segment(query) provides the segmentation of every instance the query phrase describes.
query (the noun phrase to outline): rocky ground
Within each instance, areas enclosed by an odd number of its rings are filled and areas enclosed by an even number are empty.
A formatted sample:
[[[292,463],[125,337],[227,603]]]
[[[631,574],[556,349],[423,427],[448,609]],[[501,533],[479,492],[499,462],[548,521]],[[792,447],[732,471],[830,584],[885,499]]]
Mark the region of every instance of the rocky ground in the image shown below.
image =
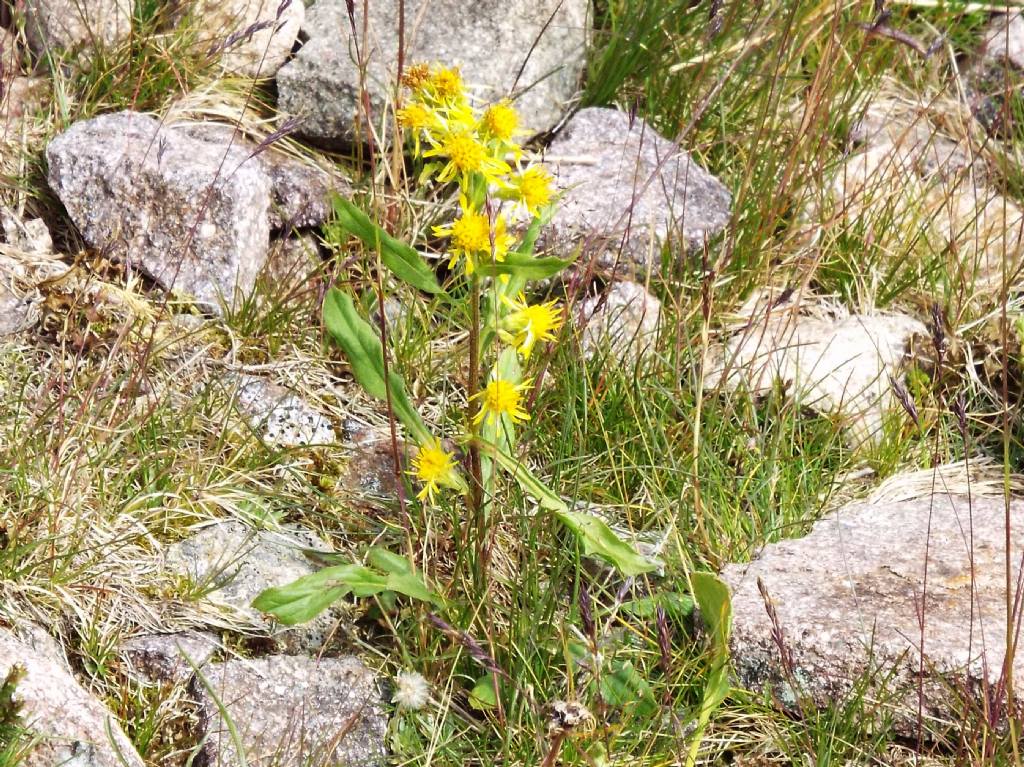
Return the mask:
[[[384,635],[408,616],[342,603],[305,626],[282,628],[252,606],[254,597],[400,531],[402,457],[394,455],[386,411],[357,390],[340,358],[323,347],[318,304],[332,283],[372,286],[372,273],[331,217],[336,194],[383,212],[394,232],[421,239],[452,201],[444,190],[411,191],[391,120],[398,60],[397,0],[348,5],[342,0],[130,3],[125,0],[19,0],[0,7],[0,764],[320,764],[447,763],[427,737],[411,752],[395,670],[420,667],[432,686],[428,732],[451,714],[460,738],[481,742],[486,727],[509,733],[508,714],[477,710],[449,656],[470,634],[429,629],[450,645],[421,657]],[[405,58],[457,64],[482,100],[511,93],[561,196],[538,247],[576,262],[550,290],[572,302],[568,378],[596,382],[581,401],[622,396],[616,411],[658,401],[664,387],[686,387],[663,430],[679,433],[676,455],[701,455],[701,413],[754,413],[715,447],[714,462],[678,468],[679,493],[648,481],[646,464],[678,465],[663,453],[618,459],[607,441],[586,462],[610,461],[621,474],[565,475],[564,495],[590,504],[669,563],[660,583],[684,590],[691,569],[718,568],[732,591],[735,709],[714,726],[703,758],[756,764],[787,760],[755,738],[762,706],[787,723],[850,704],[891,736],[889,746],[959,758],[967,720],[1004,734],[1008,678],[1024,661],[1006,652],[1007,583],[1018,584],[1024,505],[1019,499],[1022,266],[1019,147],[1012,122],[1024,61],[1024,19],[985,12],[963,47],[949,50],[961,78],[939,92],[880,77],[846,105],[842,128],[809,155],[780,152],[778,178],[800,182],[801,196],[758,190],[730,161],[729,137],[706,125],[700,142],[629,90],[599,99],[605,11],[583,0],[516,2],[405,2]],[[413,393],[428,412],[441,413],[462,375],[442,360],[459,338],[429,336],[442,319],[424,298],[390,284],[384,306],[370,305],[395,336],[399,363],[419,372]],[[797,148],[815,120],[815,76],[772,125]],[[450,519],[425,525],[439,579],[455,569]],[[508,568],[494,601],[513,604],[526,558],[523,541],[508,544]],[[635,727],[636,741],[599,763],[668,763],[642,746],[647,729]],[[635,413],[618,425],[605,409],[600,441],[623,428],[626,441],[647,445]],[[593,708],[622,730],[631,727],[606,688]],[[819,488],[785,465],[830,463]],[[630,589],[602,573],[613,618]],[[882,18],[857,28],[907,49]],[[665,733],[683,743],[691,731],[665,712]],[[737,519],[716,518],[714,482]],[[668,661],[660,626],[645,654]],[[543,620],[554,624],[580,609],[571,599]],[[757,138],[747,168],[777,139]],[[731,83],[729,57],[720,58],[717,83]],[[576,412],[555,392],[543,407]],[[523,724],[530,746],[551,734]],[[582,747],[562,763],[596,763]],[[543,697],[544,672],[522,687]],[[807,438],[807,455],[784,452]],[[551,592],[554,570],[535,579]]]

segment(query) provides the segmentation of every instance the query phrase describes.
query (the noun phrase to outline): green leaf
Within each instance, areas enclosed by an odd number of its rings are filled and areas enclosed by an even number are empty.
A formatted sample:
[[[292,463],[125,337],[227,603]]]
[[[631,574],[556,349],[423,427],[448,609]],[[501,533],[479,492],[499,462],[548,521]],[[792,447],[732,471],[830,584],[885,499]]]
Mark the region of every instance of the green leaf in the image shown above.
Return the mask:
[[[336,288],[331,288],[325,298],[323,310],[324,322],[329,332],[341,347],[357,381],[371,396],[386,402],[388,392],[385,383],[382,345],[376,331],[357,313],[352,297]],[[392,370],[386,379],[390,385],[391,404],[397,418],[409,431],[420,445],[430,439],[430,432],[412,404],[402,379]]]
[[[388,573],[401,574],[411,574],[413,570],[412,566],[406,558],[394,553],[387,549],[380,547],[371,547],[367,553],[367,557],[370,563],[374,568]]]
[[[568,512],[568,506],[521,462],[499,449],[492,443],[480,440],[482,446],[490,456],[518,482],[524,491],[536,498],[542,508],[556,512]]]
[[[366,246],[379,253],[382,262],[396,277],[421,290],[433,294],[444,293],[433,270],[417,251],[406,243],[391,236],[350,201],[339,195],[334,195],[333,205],[337,221],[343,229],[360,239]]]
[[[344,583],[344,577],[354,565],[340,565],[325,568],[317,572],[300,578],[290,584],[265,590],[252,602],[254,608],[273,616],[282,624],[293,625],[309,621],[350,591],[350,587]]]
[[[478,679],[469,694],[469,702],[471,707],[477,710],[489,710],[495,708],[498,702],[498,695],[495,688],[493,675],[485,675]]]
[[[393,573],[387,576],[386,583],[387,589],[397,592],[421,601],[436,603],[440,601],[439,597],[428,588],[420,577],[414,573],[402,574]]]
[[[364,597],[370,597],[389,589],[388,582],[388,576],[378,573],[367,567],[359,565],[349,565],[350,569],[344,577],[344,582],[352,591],[355,596]]]
[[[668,616],[678,620],[684,618],[692,613],[694,606],[694,601],[689,595],[679,595],[673,591],[626,601],[621,606],[622,611],[635,617],[649,619],[655,617],[657,608],[662,607]]]
[[[717,656],[728,656],[728,644],[732,619],[730,594],[727,585],[713,574],[705,572],[696,572],[691,574],[691,583],[694,597],[699,607],[704,625],[711,640],[713,654]]]
[[[711,646],[710,668],[707,674],[697,724],[686,761],[687,767],[695,765],[700,743],[712,713],[728,695],[730,688],[728,671],[729,659],[728,642],[732,623],[731,600],[727,585],[712,573],[692,573],[690,579],[694,597],[700,609],[701,615]]]
[[[641,716],[650,716],[657,710],[657,703],[646,680],[636,669],[630,661],[612,663],[612,673],[602,676],[600,686],[602,697],[608,704],[618,707],[624,707],[631,704],[636,703],[636,713]]]
[[[504,260],[491,263],[478,264],[476,267],[480,274],[485,276],[494,277],[501,275],[510,275],[526,280],[542,280],[559,273],[573,262],[552,257],[539,258],[513,251],[507,254]]]
[[[556,512],[556,516],[575,534],[582,544],[586,554],[598,556],[611,564],[625,575],[632,576],[658,569],[661,564],[639,554],[633,547],[618,537],[604,521],[594,515],[583,512],[565,510]]]

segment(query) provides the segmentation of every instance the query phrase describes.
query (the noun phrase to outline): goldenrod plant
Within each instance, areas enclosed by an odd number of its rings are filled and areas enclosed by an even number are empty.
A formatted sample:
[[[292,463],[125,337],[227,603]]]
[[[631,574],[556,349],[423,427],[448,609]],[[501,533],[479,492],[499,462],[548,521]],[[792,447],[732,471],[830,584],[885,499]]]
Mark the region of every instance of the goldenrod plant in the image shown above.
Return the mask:
[[[418,485],[416,500],[431,507],[449,498],[465,505],[467,519],[476,521],[475,543],[484,543],[504,476],[513,480],[546,511],[552,513],[580,540],[586,553],[601,557],[629,577],[657,569],[659,563],[636,552],[596,516],[574,510],[532,473],[516,427],[530,419],[527,402],[540,379],[527,374],[538,346],[556,342],[565,321],[565,309],[558,300],[529,302],[529,282],[554,276],[569,263],[559,258],[535,256],[533,246],[556,201],[550,173],[540,164],[529,162],[517,138],[521,133],[517,111],[505,100],[478,109],[471,101],[458,69],[418,64],[409,68],[402,79],[408,102],[397,111],[398,120],[409,136],[415,157],[424,161],[419,183],[454,183],[458,190],[458,211],[452,221],[433,227],[433,234],[444,240],[450,276],[442,286],[432,268],[412,245],[394,239],[350,201],[338,198],[335,202],[340,225],[378,254],[382,265],[395,277],[449,302],[468,302],[466,310],[452,314],[470,318],[465,351],[469,370],[465,412],[461,421],[428,425],[416,410],[400,375],[386,368],[386,357],[379,331],[360,315],[353,296],[336,287],[328,292],[324,305],[325,326],[344,352],[356,380],[372,396],[385,401],[415,446],[407,475]],[[303,598],[308,583],[266,593],[256,603],[287,623],[312,618],[312,609],[295,610],[290,597]],[[320,599],[307,607],[326,608]]]

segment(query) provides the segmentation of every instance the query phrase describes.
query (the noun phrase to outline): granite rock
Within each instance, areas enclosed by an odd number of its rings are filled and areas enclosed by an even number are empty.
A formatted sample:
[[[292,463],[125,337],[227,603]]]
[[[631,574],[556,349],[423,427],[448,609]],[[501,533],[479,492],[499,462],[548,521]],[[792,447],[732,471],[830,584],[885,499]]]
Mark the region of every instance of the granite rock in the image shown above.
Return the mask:
[[[286,448],[333,444],[336,439],[335,431],[328,418],[292,391],[256,376],[248,375],[234,376],[236,406],[252,428],[268,444]]]
[[[55,765],[73,765],[77,767],[143,767],[143,762],[113,715],[100,701],[82,687],[60,660],[39,652],[4,629],[0,629],[0,680],[4,680],[16,664],[24,671],[24,676],[16,687],[15,696],[21,703],[21,717],[32,734],[38,738],[25,757],[17,762],[22,767],[51,767]]]
[[[754,690],[770,689],[783,704],[796,708],[798,696],[819,706],[846,700],[858,681],[871,677],[869,695],[893,710],[899,729],[913,733],[917,721],[919,673],[923,667],[923,715],[932,726],[956,725],[962,718],[953,689],[980,696],[982,684],[996,685],[1004,658],[1005,611],[1004,500],[1000,497],[927,494],[912,499],[853,502],[817,522],[806,537],[768,545],[752,563],[728,565],[721,574],[731,589],[734,619],[731,643],[735,672],[741,685]],[[1018,572],[1024,543],[1024,500],[1011,500],[1011,560]],[[790,670],[784,668],[758,580],[764,583],[783,635]],[[1024,658],[1019,653],[1014,660],[1014,675],[1024,674]],[[924,644],[918,617],[924,593]]]
[[[205,673],[210,687],[224,706],[245,750],[247,763],[255,767],[335,767],[367,767],[384,764],[387,719],[383,711],[377,675],[355,657],[313,659],[293,656],[273,656],[254,660],[234,660],[210,665]],[[196,687],[205,739],[200,761],[208,767],[231,767],[240,761],[219,706],[207,689]]]
[[[652,348],[656,342],[661,309],[661,302],[640,284],[628,281],[614,282],[598,295],[588,298],[583,304],[581,310],[582,331],[580,341],[584,357],[590,359],[602,351],[607,351],[609,361],[628,366],[636,364],[642,356]]]
[[[207,143],[162,126],[155,118],[132,112],[119,112],[77,123],[49,143],[46,151],[49,182],[90,247],[137,265],[165,288],[190,294],[206,309],[214,312],[235,304],[251,290],[268,253],[271,183],[262,167],[241,148]]]
[[[84,50],[113,46],[126,39],[131,31],[133,3],[129,0],[24,0],[25,34],[31,49],[38,55],[55,54],[61,51]]]
[[[709,388],[741,388],[755,395],[767,393],[780,382],[796,397],[799,404],[820,413],[841,417],[853,444],[860,444],[879,437],[885,412],[895,404],[889,377],[898,378],[909,346],[915,335],[926,336],[927,330],[921,322],[907,315],[889,314],[837,316],[800,314],[794,306],[781,304],[764,313],[756,313],[726,341],[710,349],[705,370],[705,385]]]
[[[162,683],[179,684],[188,681],[194,674],[193,664],[201,670],[208,664],[220,648],[220,643],[213,634],[189,631],[172,634],[148,634],[132,637],[122,642],[119,648],[121,654],[126,660],[129,674],[138,680],[148,683]]]
[[[535,131],[547,130],[558,122],[575,94],[584,68],[590,25],[588,0],[476,0],[470,10],[463,0],[406,0],[406,62],[435,62],[460,67],[474,94],[488,101],[504,97],[515,86],[517,103],[524,125]],[[359,111],[359,72],[353,53],[354,43],[345,0],[317,0],[308,10],[301,34],[306,41],[293,59],[279,70],[277,78],[281,110],[298,118],[303,135],[323,143],[350,142],[356,137],[354,127]],[[369,4],[369,20],[362,19],[362,4],[356,3],[355,27],[361,38],[364,21],[369,21],[369,38],[358,41],[360,50],[370,52],[366,83],[374,122],[378,121],[395,88],[397,60],[397,0],[376,0]]]
[[[730,219],[731,195],[725,186],[642,120],[610,108],[589,108],[577,112],[546,150],[547,165],[555,178],[555,191],[560,194],[551,224],[543,229],[537,247],[555,251],[555,255],[567,256],[582,244],[582,259],[595,258],[597,268],[624,276],[657,273],[661,264],[660,246],[675,241],[690,251],[701,247],[724,229]]]
[[[335,192],[348,197],[353,192],[348,180],[337,174],[331,174],[307,161],[303,161],[272,148],[262,150],[231,126],[222,123],[200,122],[180,122],[171,126],[193,138],[219,147],[222,152],[229,144],[251,156],[251,161],[259,165],[270,179],[272,199],[269,214],[270,229],[274,230],[315,227],[325,222],[331,214],[331,197]]]
[[[221,53],[221,64],[227,71],[244,76],[265,78],[272,77],[290,56],[305,16],[306,7],[302,0],[286,2],[279,0],[194,0],[192,11],[202,22],[202,29],[211,31],[217,38],[210,43]]]
[[[208,625],[228,628],[269,638],[277,650],[290,653],[315,652],[323,647],[333,629],[339,613],[329,609],[309,623],[289,628],[276,626],[274,622],[251,606],[253,601],[266,588],[284,586],[303,576],[316,572],[319,568],[304,555],[303,550],[330,551],[329,546],[311,533],[296,526],[285,526],[278,532],[253,530],[238,522],[224,521],[203,528],[191,537],[169,547],[164,555],[165,569],[168,574],[186,579],[201,591],[200,606],[209,617]]]

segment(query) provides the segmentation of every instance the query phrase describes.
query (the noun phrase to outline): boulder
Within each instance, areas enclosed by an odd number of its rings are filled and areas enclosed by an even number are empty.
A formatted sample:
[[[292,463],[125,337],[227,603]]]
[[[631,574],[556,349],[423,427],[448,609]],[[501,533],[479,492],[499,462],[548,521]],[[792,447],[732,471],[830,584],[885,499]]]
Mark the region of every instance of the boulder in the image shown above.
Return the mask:
[[[197,605],[206,616],[208,625],[226,628],[269,638],[279,652],[315,652],[323,647],[333,629],[339,613],[329,609],[309,623],[290,628],[280,628],[270,619],[251,606],[253,601],[264,589],[287,585],[300,577],[314,573],[319,569],[304,553],[304,549],[329,552],[331,547],[311,533],[296,526],[285,526],[278,532],[252,530],[239,522],[223,521],[205,527],[189,538],[169,547],[164,555],[165,571],[170,575],[186,579],[195,586],[198,594]]]
[[[10,632],[0,628],[0,681],[5,680],[16,664],[23,670],[24,676],[16,686],[15,699],[21,703],[20,717],[34,740],[27,754],[17,762],[22,767],[50,767],[54,765],[74,765],[78,767],[143,767],[143,761],[111,712],[96,698],[80,685],[59,659],[41,653],[19,640]]]
[[[224,306],[232,307],[251,290],[268,253],[271,183],[263,167],[242,148],[196,140],[182,132],[163,127],[155,118],[132,112],[119,112],[77,123],[48,144],[48,181],[91,248],[139,266],[166,289],[188,293],[205,309],[219,313]]]
[[[89,50],[113,46],[126,39],[131,33],[133,0],[25,0],[24,7],[26,38],[33,51],[39,55],[54,55],[62,51]]]
[[[580,341],[584,357],[590,359],[602,351],[607,351],[610,362],[628,366],[634,365],[656,343],[661,307],[661,302],[641,285],[628,281],[614,282],[599,295],[588,298],[582,305],[581,314],[582,331]]]
[[[995,14],[982,32],[981,39],[980,53],[982,59],[997,62],[1006,62],[1019,69],[1024,69],[1024,16],[1018,11],[1007,14]]]
[[[233,660],[212,665],[204,672],[209,686],[196,684],[204,742],[200,761],[209,767],[231,767],[241,763],[221,708],[222,704],[245,751],[246,762],[254,767],[334,767],[369,767],[384,764],[387,719],[383,711],[378,677],[355,657],[316,659],[292,656],[273,656],[254,660]]]
[[[433,62],[460,67],[474,94],[489,102],[513,93],[525,126],[536,131],[547,130],[560,120],[575,93],[584,68],[589,25],[587,0],[476,0],[469,9],[463,0],[406,0],[406,63]],[[355,123],[361,111],[359,96],[360,76],[354,50],[368,53],[366,83],[374,125],[380,121],[386,103],[393,100],[396,78],[398,39],[398,0],[375,0],[369,4],[369,19],[362,18],[363,3],[356,3],[354,25],[360,38],[355,42],[345,0],[317,0],[307,11],[301,35],[306,41],[291,62],[282,67],[277,76],[280,109],[298,118],[302,134],[327,145],[356,139]],[[362,39],[363,24],[368,24],[368,38]]]
[[[283,448],[304,447],[335,443],[336,436],[333,427],[327,417],[292,391],[256,376],[240,375],[233,379],[237,386],[235,393],[235,402],[239,411],[246,419],[251,427],[266,443]]]
[[[221,151],[229,145],[246,152],[264,171],[270,179],[272,196],[269,221],[272,230],[315,227],[325,222],[332,212],[331,197],[336,192],[346,196],[351,195],[352,189],[347,179],[328,173],[318,166],[295,158],[272,148],[261,150],[233,127],[222,123],[198,122],[180,122],[173,125],[173,129],[182,131],[191,137],[220,147]]]
[[[610,108],[587,108],[578,112],[548,147],[545,160],[555,180],[554,188],[560,196],[550,225],[543,229],[537,246],[566,256],[582,244],[582,260],[596,259],[597,268],[624,276],[658,273],[661,263],[661,246],[675,241],[687,249],[698,249],[724,229],[730,219],[731,195],[725,186],[642,120]]]
[[[956,702],[959,694],[980,701],[983,685],[997,685],[1005,655],[1005,534],[1003,497],[928,494],[896,501],[882,497],[845,506],[816,523],[805,538],[769,544],[752,563],[728,565],[721,574],[731,589],[734,620],[731,642],[735,673],[744,688],[773,691],[777,699],[795,710],[799,701],[819,706],[847,701],[856,684],[869,679],[866,695],[894,712],[899,730],[914,732],[917,723],[919,681],[923,695],[923,714],[926,725],[954,725],[961,722],[965,704]],[[1024,543],[1024,500],[1013,499],[1010,505],[1013,582],[1017,582]],[[1024,674],[1024,657],[1018,652],[1013,665],[1016,678]],[[771,618],[757,582],[762,581],[775,618]],[[924,635],[918,618],[923,603]]]
[[[144,683],[157,684],[161,683],[180,684],[191,680],[196,668],[203,669],[220,649],[220,643],[213,634],[189,631],[172,634],[146,634],[129,638],[119,645],[120,654],[125,658],[129,675]]]
[[[704,374],[707,388],[741,388],[755,395],[768,393],[779,383],[784,384],[800,405],[825,415],[838,416],[849,431],[850,442],[860,444],[879,437],[885,412],[895,405],[890,377],[898,378],[909,346],[915,335],[926,336],[928,331],[920,321],[902,314],[845,315],[838,310],[833,317],[824,312],[803,315],[795,306],[783,304],[768,311],[755,313],[724,342],[710,348]]]
[[[191,11],[201,22],[200,27],[216,37],[210,40],[211,47],[221,54],[221,65],[229,72],[248,77],[270,78],[275,74],[290,56],[305,16],[306,9],[303,0],[200,0],[194,0]]]

